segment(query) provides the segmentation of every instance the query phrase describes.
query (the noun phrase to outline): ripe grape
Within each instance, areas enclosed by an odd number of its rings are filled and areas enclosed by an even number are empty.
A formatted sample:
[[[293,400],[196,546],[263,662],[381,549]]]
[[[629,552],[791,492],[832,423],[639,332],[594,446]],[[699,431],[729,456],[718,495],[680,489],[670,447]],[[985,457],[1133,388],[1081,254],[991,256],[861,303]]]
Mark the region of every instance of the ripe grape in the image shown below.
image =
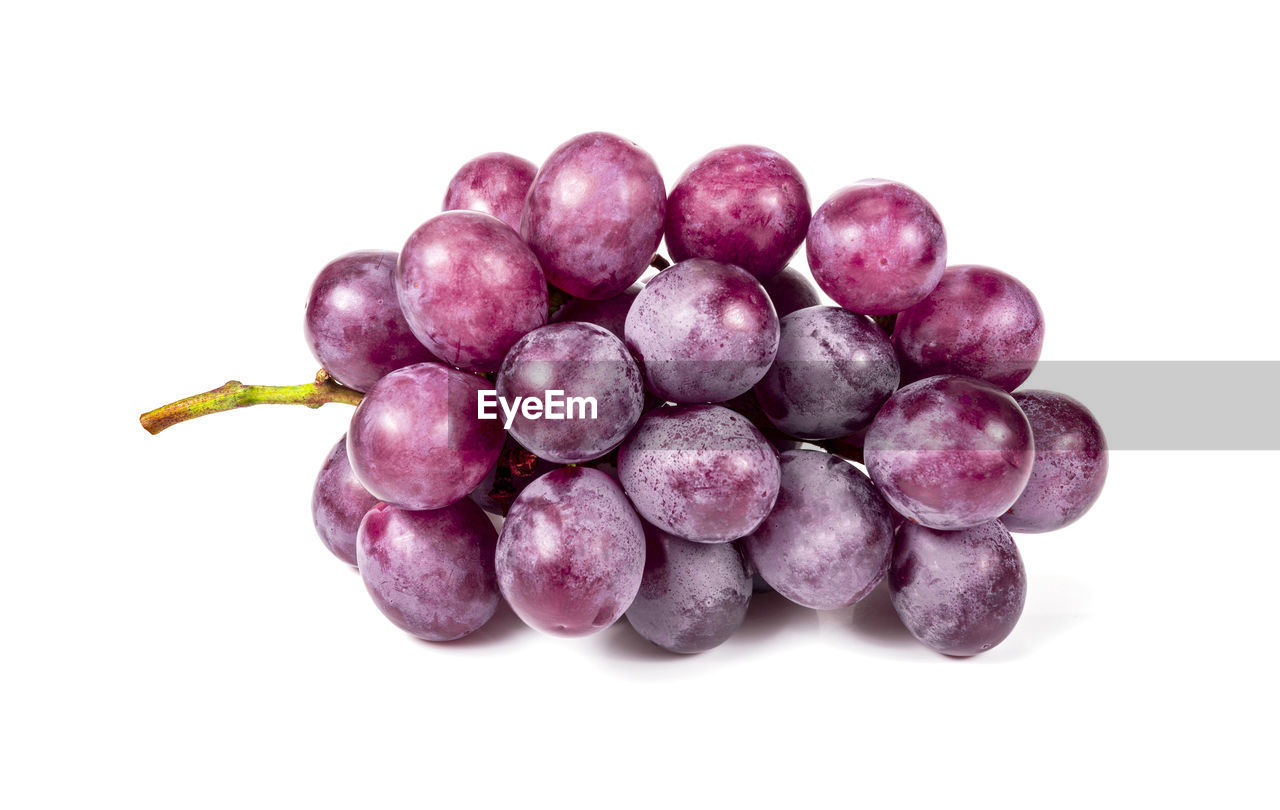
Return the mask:
[[[1022,613],[1026,595],[1026,574],[1020,554],[1008,530],[997,520],[959,531],[944,532],[909,523],[899,529],[888,578],[891,597],[895,610],[913,636],[932,649],[951,656],[970,656],[994,647],[1010,634]]]
[[[673,259],[677,262],[693,258],[708,259],[737,266],[763,281],[780,272],[805,238],[811,215],[807,188],[797,168],[777,152],[758,146],[736,146],[718,149],[698,160],[684,172],[671,192],[667,202],[665,237]]]
[[[867,180],[840,190],[817,210],[809,227],[806,244],[809,265],[816,282],[835,302],[852,311],[873,316],[897,313],[925,298],[937,285],[946,264],[946,236],[936,211],[925,199],[904,185],[882,180]]]
[[[650,392],[665,400],[688,403],[721,402],[745,393],[766,373],[776,354],[779,334],[778,319],[766,292],[757,280],[740,268],[708,260],[690,259],[667,268],[643,288],[627,316],[625,330],[627,344],[641,362]]]
[[[666,198],[664,182],[651,156],[631,142],[612,134],[596,132],[577,136],[556,149],[539,170],[525,203],[520,231],[542,265],[548,281],[576,298],[607,299],[621,292],[642,276],[661,240]]]
[[[864,441],[864,456],[870,476],[890,504],[908,519],[934,529],[955,530],[980,525],[1003,515],[1021,494],[1031,474],[1034,450],[1031,426],[1011,395],[986,382],[959,376],[938,376],[908,385],[890,397],[873,421]]]
[[[354,566],[357,560],[357,532],[361,519],[378,501],[361,484],[352,471],[348,458],[345,434],[332,448],[324,461],[313,490],[312,509],[314,523],[324,545],[338,558]]]
[[[392,252],[362,251],[345,255],[326,265],[312,284],[304,322],[305,337],[313,354],[331,377],[351,388],[365,392],[383,376],[396,368],[436,359],[414,334],[401,311],[393,280],[398,255]]]
[[[504,152],[492,152],[480,156],[463,165],[449,182],[442,210],[472,210],[490,214],[518,232],[520,221],[526,196],[538,169],[528,160]]]
[[[801,272],[792,267],[788,266],[775,276],[762,283],[775,308],[776,314],[780,319],[797,310],[819,305],[821,300],[816,288]]]
[[[618,465],[621,483],[642,517],[664,531],[689,540],[704,542],[727,542],[752,532],[774,507],[780,484],[780,469],[776,451],[748,419],[724,407],[709,405],[662,407],[645,414],[620,449]]]
[[[394,371],[383,378],[365,396],[354,413],[348,435],[348,453],[353,471],[368,491],[380,500],[409,509],[435,509],[454,503],[471,491],[494,465],[503,444],[504,435],[501,421],[477,419],[477,403],[479,391],[492,388],[482,377],[437,363],[423,363]]]
[[[642,523],[613,478],[594,469],[573,466],[556,469],[530,484],[513,502],[498,540],[496,565],[501,592],[516,613],[532,627],[555,635],[580,636],[598,632],[618,619],[634,599],[643,575],[645,549]]]
[[[1083,404],[1063,394],[1040,390],[1029,390],[1012,394],[1028,418],[1034,436],[1035,458],[1029,482],[1019,498],[1001,520],[1010,531],[1028,533],[1048,532],[1061,528],[1075,521],[1091,507],[1101,492],[1108,472],[1108,454],[1106,441],[1099,423]]]
[[[487,214],[469,211],[453,211],[440,214],[419,227],[409,238],[402,250],[396,274],[396,288],[406,319],[419,339],[439,357],[454,366],[484,371],[495,371],[512,345],[526,333],[547,323],[548,292],[545,278],[534,255],[512,229]]]
[[[780,431],[769,419],[764,412],[753,389],[737,397],[718,404],[744,416],[754,425],[775,448],[779,452],[799,448],[803,443]]]
[[[893,513],[866,475],[844,460],[819,450],[794,450],[781,454],[781,484],[776,506],[756,530],[742,541],[755,569],[772,588],[790,600],[804,606],[824,610],[837,609],[858,602],[876,586],[887,570],[893,545]]]
[[[625,320],[630,309],[643,287],[639,284],[635,284],[615,296],[601,300],[593,300],[578,298],[571,299],[560,307],[551,318],[552,323],[571,322],[581,322],[590,323],[603,327],[621,339],[624,339]]]
[[[494,564],[496,531],[489,519],[478,506],[466,499],[439,509],[413,511],[379,503],[365,517],[359,526],[358,563],[361,576],[376,605],[395,625],[417,637],[431,641],[448,641],[467,635],[484,625],[493,615],[500,603]]]

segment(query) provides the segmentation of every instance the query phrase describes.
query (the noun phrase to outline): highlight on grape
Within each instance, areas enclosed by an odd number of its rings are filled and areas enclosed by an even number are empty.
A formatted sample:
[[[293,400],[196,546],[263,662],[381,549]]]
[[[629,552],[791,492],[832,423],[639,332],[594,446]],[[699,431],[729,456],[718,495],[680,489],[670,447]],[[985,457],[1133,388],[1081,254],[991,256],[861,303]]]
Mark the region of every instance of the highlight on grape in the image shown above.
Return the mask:
[[[465,162],[448,185],[442,207],[409,235],[400,250],[351,252],[322,267],[309,292],[303,335],[322,368],[312,382],[278,387],[234,381],[147,412],[139,420],[151,434],[199,416],[259,404],[354,405],[350,426],[326,454],[313,490],[312,517],[323,546],[358,571],[375,605],[394,625],[419,638],[443,643],[484,627],[504,600],[527,625],[554,636],[592,635],[625,618],[639,636],[672,653],[704,653],[731,638],[763,591],[816,611],[848,608],[884,584],[905,630],[938,654],[966,657],[992,649],[1013,632],[1025,605],[1029,576],[1013,535],[1051,532],[1080,520],[1097,500],[1107,477],[1108,449],[1102,429],[1085,404],[1061,392],[1021,389],[1041,358],[1045,317],[1032,291],[1011,273],[979,264],[948,264],[947,235],[939,212],[916,190],[886,179],[851,181],[814,210],[798,167],[772,149],[748,144],[718,149],[695,161],[669,189],[652,155],[618,135],[596,132],[571,138],[540,164],[497,151]]]

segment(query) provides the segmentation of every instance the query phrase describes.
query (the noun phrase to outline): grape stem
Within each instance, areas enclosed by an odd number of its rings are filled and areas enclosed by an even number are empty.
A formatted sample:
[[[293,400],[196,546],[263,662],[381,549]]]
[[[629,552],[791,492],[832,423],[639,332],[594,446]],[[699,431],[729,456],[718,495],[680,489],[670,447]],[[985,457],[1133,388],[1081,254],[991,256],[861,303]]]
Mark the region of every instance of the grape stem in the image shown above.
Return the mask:
[[[139,418],[142,427],[154,435],[173,425],[206,415],[261,404],[294,404],[317,408],[327,403],[334,402],[357,405],[364,394],[335,380],[322,368],[317,374],[314,382],[289,386],[245,385],[238,381],[232,380],[215,389],[181,399],[143,414]]]

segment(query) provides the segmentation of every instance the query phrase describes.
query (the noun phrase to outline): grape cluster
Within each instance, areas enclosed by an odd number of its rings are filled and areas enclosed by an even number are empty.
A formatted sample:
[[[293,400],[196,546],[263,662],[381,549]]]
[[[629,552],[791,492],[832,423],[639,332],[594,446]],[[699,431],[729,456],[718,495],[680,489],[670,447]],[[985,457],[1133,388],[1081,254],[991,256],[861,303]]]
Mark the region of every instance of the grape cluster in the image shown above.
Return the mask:
[[[700,652],[724,642],[744,620],[755,582],[802,606],[825,611],[855,604],[886,578],[894,607],[912,635],[947,655],[972,655],[998,644],[1011,632],[1024,607],[1027,574],[1010,532],[1046,532],[1074,522],[1096,501],[1107,474],[1107,449],[1099,424],[1082,404],[1058,392],[1017,390],[1039,360],[1045,321],[1033,293],[1006,272],[975,265],[947,266],[947,235],[931,203],[903,184],[871,179],[840,189],[813,212],[805,182],[793,164],[769,149],[748,145],[715,150],[687,169],[669,193],[651,156],[628,140],[594,132],[563,143],[540,167],[512,155],[491,152],[464,165],[449,184],[443,210],[412,233],[399,253],[356,252],[330,263],[315,281],[306,313],[307,341],[330,376],[363,394],[348,431],[326,458],[314,491],[314,522],[327,548],[358,569],[376,604],[397,626],[435,642],[461,637],[485,625],[503,599],[530,626],[558,636],[591,635],[625,616],[641,636],[674,653]],[[803,243],[814,282],[837,306],[824,306],[807,275],[787,265]],[[553,391],[569,402],[568,418],[551,419]],[[480,418],[485,399],[500,404],[494,419]],[[655,254],[664,239],[674,265]]]

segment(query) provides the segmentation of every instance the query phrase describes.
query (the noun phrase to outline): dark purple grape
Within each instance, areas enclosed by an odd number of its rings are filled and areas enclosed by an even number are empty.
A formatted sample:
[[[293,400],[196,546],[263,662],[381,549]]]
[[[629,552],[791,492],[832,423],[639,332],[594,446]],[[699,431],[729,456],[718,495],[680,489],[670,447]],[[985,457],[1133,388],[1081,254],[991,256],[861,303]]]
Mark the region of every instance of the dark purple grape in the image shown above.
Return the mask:
[[[367,393],[353,415],[348,435],[348,456],[358,480],[378,499],[408,509],[436,509],[453,503],[469,493],[493,467],[503,444],[504,434],[500,420],[480,420],[477,415],[479,392],[493,389],[482,377],[437,363],[426,363],[402,368],[387,375]]]
[[[849,463],[822,451],[794,450],[781,454],[781,486],[775,508],[754,532],[743,539],[743,545],[756,570],[772,588],[791,601],[809,608],[828,610],[842,608],[861,600],[878,584],[887,570],[893,545],[892,511],[866,476]]]
[[[908,523],[899,528],[888,578],[893,607],[913,636],[935,651],[954,656],[971,656],[996,646],[1010,634],[1021,615],[1026,598],[1026,574],[1020,555],[1008,530],[997,520],[959,531],[943,532]]]
[[[508,434],[495,465],[467,496],[489,514],[505,516],[514,500],[531,482],[562,465],[540,458],[521,446]]]
[[[1029,482],[1018,499],[1001,520],[1009,531],[1027,533],[1048,532],[1067,526],[1086,513],[1101,493],[1108,471],[1108,453],[1106,441],[1099,423],[1085,406],[1073,398],[1051,391],[1030,390],[1012,394],[1029,420],[1034,437],[1035,457]]]
[[[394,282],[397,254],[390,252],[362,251],[345,255],[328,264],[314,281],[307,306],[304,327],[306,340],[313,354],[332,378],[355,390],[366,391],[383,376],[396,368],[437,359],[415,336],[400,309]]]
[[[802,442],[782,432],[768,419],[759,402],[754,390],[750,390],[740,396],[718,404],[744,416],[752,423],[779,452],[799,448]]]
[[[829,439],[847,435],[867,425],[885,400],[896,390],[899,382],[898,360],[886,335],[867,318],[838,307],[816,306],[794,312],[782,319],[776,360],[754,390],[765,414],[780,431],[802,439]]]
[[[776,451],[748,419],[721,406],[694,405],[658,408],[645,414],[619,451],[619,478],[640,515],[663,531],[697,542],[727,542],[752,532],[773,508],[780,484],[780,470]]]
[[[946,234],[934,208],[922,197],[904,185],[882,180],[866,180],[838,191],[817,210],[810,225],[806,241],[809,266],[818,285],[840,305],[852,311],[870,315],[884,315],[899,312],[923,299],[938,283],[946,263]]]
[[[908,385],[889,398],[874,420],[865,438],[864,455],[870,476],[890,504],[908,519],[934,529],[955,530],[983,524],[1005,513],[1022,492],[1030,476],[1034,457],[1034,446],[1030,424],[1011,395],[986,382],[959,376],[938,376]]]
[[[465,499],[440,509],[413,511],[379,503],[365,517],[359,527],[358,564],[361,576],[376,605],[395,625],[419,638],[431,641],[450,641],[466,635],[483,626],[494,614],[500,602],[494,564],[496,529],[480,507]]]
[[[642,524],[616,482],[602,471],[574,466],[555,470],[530,484],[513,502],[498,540],[497,569],[501,592],[516,613],[530,626],[555,635],[580,636],[593,634],[617,621],[638,592],[643,572],[645,549]]]
[[[580,322],[591,323],[602,327],[624,340],[625,319],[633,303],[643,287],[637,284],[608,299],[596,300],[573,298],[559,308],[551,318],[552,322]]]
[[[807,188],[797,168],[777,152],[758,146],[736,146],[717,149],[691,165],[678,180],[668,199],[665,226],[666,243],[675,262],[693,258],[708,259],[737,266],[763,281],[781,271],[805,238],[811,215]]]
[[[507,401],[502,415],[511,435],[533,453],[552,462],[575,463],[597,458],[617,446],[640,418],[644,404],[644,386],[641,372],[622,341],[603,327],[585,323],[571,322],[544,326],[529,333],[518,341],[505,358],[496,380],[497,392]],[[548,418],[555,400],[550,392],[559,390],[559,419]],[[507,417],[505,407],[519,408],[517,415]]]
[[[666,269],[644,287],[627,316],[625,331],[627,345],[640,359],[650,392],[665,400],[688,403],[721,402],[744,394],[766,373],[776,354],[779,330],[777,316],[765,291],[756,278],[736,267],[708,260],[691,259]]]
[[[797,310],[819,305],[821,300],[816,288],[804,274],[789,265],[776,275],[764,282],[763,286],[774,305],[777,315],[780,319]]]
[[[714,648],[728,639],[744,620],[752,592],[752,581],[740,552],[734,544],[706,544],[687,541],[646,525],[646,554],[643,578],[638,593],[626,613],[628,621],[641,636],[662,648],[675,653],[698,653]]]
[[[1011,392],[1030,375],[1040,355],[1044,336],[1043,314],[1033,294],[1020,282],[1000,270],[974,265],[949,267],[935,289],[923,300],[899,314],[895,322],[892,339],[902,361],[904,377],[910,381],[943,374],[957,374],[985,380]]]
[[[512,229],[487,214],[469,211],[452,211],[438,215],[418,228],[409,238],[402,250],[396,274],[397,293],[406,318],[417,337],[440,358],[461,368],[495,371],[510,348],[522,335],[546,323],[548,315],[548,289],[536,257]]]
[[[361,519],[378,501],[361,484],[352,471],[348,459],[345,434],[328,453],[313,489],[312,512],[317,531],[325,546],[338,558],[351,565],[356,565],[357,532]]]
[[[641,276],[661,241],[666,198],[664,181],[650,155],[631,142],[612,134],[596,132],[577,136],[556,149],[539,170],[528,195],[522,217],[521,234],[537,256],[549,282],[576,298],[607,299],[623,291]]]
[[[492,152],[480,156],[463,165],[450,181],[445,196],[442,210],[472,210],[490,214],[518,232],[526,196],[538,169],[526,159],[503,152]]]

